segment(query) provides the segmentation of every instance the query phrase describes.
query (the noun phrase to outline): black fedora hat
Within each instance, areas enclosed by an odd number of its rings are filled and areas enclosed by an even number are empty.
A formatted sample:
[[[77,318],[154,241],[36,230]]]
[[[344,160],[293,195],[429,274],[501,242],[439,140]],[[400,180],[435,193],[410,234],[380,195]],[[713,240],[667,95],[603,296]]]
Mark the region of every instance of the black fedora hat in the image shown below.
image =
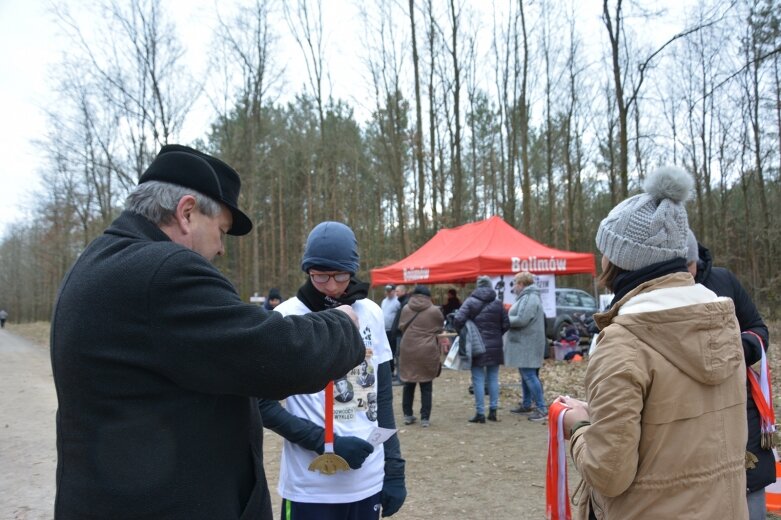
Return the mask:
[[[163,146],[154,160],[140,178],[138,184],[150,181],[158,181],[170,183],[193,189],[226,205],[232,213],[233,221],[228,234],[238,236],[248,234],[253,226],[249,217],[238,208],[238,198],[241,186],[240,177],[234,169],[221,160],[183,145],[171,144]]]

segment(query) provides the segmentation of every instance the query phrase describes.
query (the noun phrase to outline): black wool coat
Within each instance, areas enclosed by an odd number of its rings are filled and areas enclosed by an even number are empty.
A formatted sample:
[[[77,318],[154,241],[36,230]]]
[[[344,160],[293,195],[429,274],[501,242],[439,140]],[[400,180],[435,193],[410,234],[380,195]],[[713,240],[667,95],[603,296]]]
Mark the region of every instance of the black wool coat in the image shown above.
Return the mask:
[[[364,358],[365,349],[357,329],[343,312],[332,311],[287,317],[242,302],[232,284],[208,261],[195,252],[171,241],[155,224],[136,214],[125,212],[103,234],[87,247],[62,282],[52,318],[51,359],[59,406],[57,414],[57,492],[54,515],[58,519],[272,519],[270,499],[262,462],[262,424],[255,397],[282,399],[289,395],[320,391],[328,381],[347,372]]]
[[[503,335],[509,328],[509,320],[508,315],[501,301],[496,299],[496,291],[489,287],[477,287],[463,303],[454,316],[454,325],[459,332],[469,318],[473,320],[480,333],[486,348],[486,352],[472,357],[472,366],[478,367],[499,365],[503,364]]]
[[[760,336],[767,350],[769,344],[769,335],[767,327],[748,293],[747,293],[734,273],[725,268],[712,266],[712,256],[708,249],[700,245],[697,276],[695,280],[719,295],[728,297],[733,300],[737,317],[741,332],[751,331]],[[759,411],[751,395],[750,387],[747,387],[747,411],[748,433],[747,449],[759,459],[754,469],[747,469],[747,492],[757,491],[776,481],[775,460],[772,451],[761,449],[761,427]],[[752,365],[761,359],[761,346],[756,338],[748,334],[741,334],[746,366]]]

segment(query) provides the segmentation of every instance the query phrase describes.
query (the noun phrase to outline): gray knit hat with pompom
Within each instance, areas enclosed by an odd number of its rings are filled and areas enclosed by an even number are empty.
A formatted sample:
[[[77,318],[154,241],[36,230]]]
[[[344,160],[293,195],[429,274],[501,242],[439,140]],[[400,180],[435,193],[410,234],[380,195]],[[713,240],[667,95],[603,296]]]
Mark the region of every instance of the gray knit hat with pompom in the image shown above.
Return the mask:
[[[693,178],[684,170],[677,167],[661,167],[651,173],[644,183],[644,193],[630,197],[617,205],[600,224],[596,237],[596,246],[614,265],[625,270],[632,271],[660,262],[680,258],[687,258],[687,248],[688,220],[684,203],[688,198],[693,186]]]

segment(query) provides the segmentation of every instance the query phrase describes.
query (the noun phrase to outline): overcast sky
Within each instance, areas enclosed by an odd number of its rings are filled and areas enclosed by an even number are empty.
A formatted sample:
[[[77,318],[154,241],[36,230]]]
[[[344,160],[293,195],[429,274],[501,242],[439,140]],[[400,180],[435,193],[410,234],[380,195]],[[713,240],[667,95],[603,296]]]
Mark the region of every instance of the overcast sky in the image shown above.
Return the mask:
[[[3,159],[0,165],[0,236],[9,222],[20,217],[18,206],[23,203],[27,190],[35,186],[35,151],[29,140],[43,128],[44,121],[41,112],[38,108],[45,98],[45,70],[54,50],[50,36],[51,25],[45,23],[44,2],[13,0],[0,0],[0,113],[2,120],[0,127],[0,155]]]

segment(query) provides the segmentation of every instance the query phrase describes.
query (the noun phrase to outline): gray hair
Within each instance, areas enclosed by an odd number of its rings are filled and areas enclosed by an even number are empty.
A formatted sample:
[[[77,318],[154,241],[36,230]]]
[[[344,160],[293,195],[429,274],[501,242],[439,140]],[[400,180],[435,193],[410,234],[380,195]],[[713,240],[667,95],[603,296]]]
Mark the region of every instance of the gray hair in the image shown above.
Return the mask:
[[[177,206],[182,197],[188,195],[194,196],[196,200],[196,208],[207,217],[213,217],[219,214],[221,210],[220,203],[209,197],[195,190],[175,184],[159,181],[148,181],[137,186],[134,191],[129,194],[126,200],[126,210],[142,215],[157,225],[169,224],[174,215]]]
[[[529,271],[523,271],[518,273],[514,276],[514,280],[515,284],[521,284],[525,286],[533,285],[534,281],[534,277]]]

